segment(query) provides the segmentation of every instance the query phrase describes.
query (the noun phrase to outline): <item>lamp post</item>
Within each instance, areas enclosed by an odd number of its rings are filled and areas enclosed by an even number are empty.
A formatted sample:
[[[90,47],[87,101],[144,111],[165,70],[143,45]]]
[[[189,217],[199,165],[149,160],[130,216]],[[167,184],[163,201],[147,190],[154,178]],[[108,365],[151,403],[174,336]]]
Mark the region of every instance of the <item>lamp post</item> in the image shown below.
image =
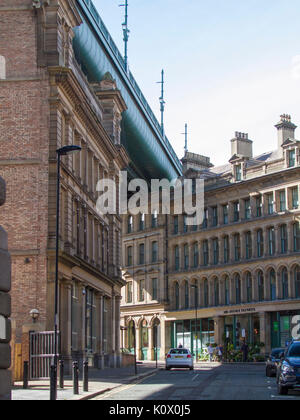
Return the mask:
[[[195,329],[196,347],[196,363],[198,359],[198,344],[197,327],[198,318],[197,320],[198,299],[198,286],[196,285],[191,285],[191,286],[195,291],[195,325]]]
[[[57,155],[57,181],[56,214],[56,248],[55,271],[55,293],[54,316],[54,365],[52,371],[53,372],[50,378],[50,400],[57,400],[57,377],[58,355],[58,265],[59,243],[59,224],[60,202],[60,170],[61,156],[69,155],[70,154],[81,151],[81,147],[74,145],[69,145],[61,148],[56,151]]]

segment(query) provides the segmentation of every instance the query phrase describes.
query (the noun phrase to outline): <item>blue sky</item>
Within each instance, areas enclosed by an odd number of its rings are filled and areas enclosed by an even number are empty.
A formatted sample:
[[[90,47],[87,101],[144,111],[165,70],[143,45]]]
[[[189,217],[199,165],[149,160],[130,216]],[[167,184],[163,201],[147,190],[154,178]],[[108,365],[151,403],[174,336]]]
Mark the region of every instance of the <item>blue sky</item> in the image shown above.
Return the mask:
[[[185,122],[189,127],[189,151],[209,156],[215,165],[225,164],[230,158],[230,140],[236,131],[249,133],[249,138],[254,141],[254,153],[258,154],[275,149],[277,145],[277,135],[274,126],[282,113],[291,113],[294,124],[300,124],[300,4],[299,0],[163,0],[129,0],[129,67],[160,122],[159,101],[160,85],[155,83],[160,80],[161,69],[165,69],[165,96],[166,100],[165,117],[165,131],[179,158],[183,156],[184,138],[183,133]],[[118,6],[123,0],[94,0],[95,5],[122,54],[123,46],[121,25],[124,19],[124,8]]]

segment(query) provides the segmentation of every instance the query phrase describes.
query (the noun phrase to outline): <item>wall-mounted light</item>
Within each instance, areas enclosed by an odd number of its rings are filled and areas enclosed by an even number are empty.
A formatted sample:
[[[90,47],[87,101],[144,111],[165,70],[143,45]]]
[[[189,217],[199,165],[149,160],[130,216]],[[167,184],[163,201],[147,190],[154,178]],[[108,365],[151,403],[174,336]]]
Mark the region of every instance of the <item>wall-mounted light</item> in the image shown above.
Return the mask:
[[[34,323],[36,323],[40,315],[40,313],[37,309],[33,309],[30,311],[30,315],[33,320]]]

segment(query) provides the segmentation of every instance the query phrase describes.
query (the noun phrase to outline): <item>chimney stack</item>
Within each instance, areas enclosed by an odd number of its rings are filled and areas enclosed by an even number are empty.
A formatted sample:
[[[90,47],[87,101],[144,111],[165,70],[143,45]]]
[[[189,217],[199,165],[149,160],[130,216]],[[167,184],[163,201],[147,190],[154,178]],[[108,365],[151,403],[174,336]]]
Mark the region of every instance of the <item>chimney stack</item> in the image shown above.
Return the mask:
[[[253,141],[250,140],[247,133],[235,132],[235,136],[236,137],[231,140],[231,156],[237,155],[238,156],[248,158],[252,158],[253,156]]]
[[[292,123],[291,120],[291,116],[286,114],[284,114],[280,116],[281,120],[280,121],[275,127],[277,128],[278,132],[278,149],[282,151],[282,146],[284,142],[288,139],[295,139],[295,131],[297,127],[297,126]]]

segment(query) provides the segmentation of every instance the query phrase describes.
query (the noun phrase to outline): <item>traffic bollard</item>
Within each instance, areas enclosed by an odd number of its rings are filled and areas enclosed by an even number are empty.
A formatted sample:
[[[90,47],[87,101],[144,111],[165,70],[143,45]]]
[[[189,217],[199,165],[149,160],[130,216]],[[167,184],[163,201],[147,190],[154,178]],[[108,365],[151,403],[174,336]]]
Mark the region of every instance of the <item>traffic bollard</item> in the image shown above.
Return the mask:
[[[59,383],[60,389],[64,389],[64,362],[65,361],[61,360],[59,362],[59,369],[60,373],[59,378]]]
[[[29,362],[25,361],[24,363],[23,372],[23,389],[28,389],[28,383],[29,367]]]
[[[84,392],[88,392],[88,361],[86,361],[88,360],[84,361],[83,366],[83,390]]]
[[[50,400],[53,401],[57,400],[57,372],[56,367],[54,363],[51,363],[50,370]]]
[[[78,395],[79,393],[79,374],[78,363],[79,362],[75,361],[73,363],[73,393],[74,395]]]

